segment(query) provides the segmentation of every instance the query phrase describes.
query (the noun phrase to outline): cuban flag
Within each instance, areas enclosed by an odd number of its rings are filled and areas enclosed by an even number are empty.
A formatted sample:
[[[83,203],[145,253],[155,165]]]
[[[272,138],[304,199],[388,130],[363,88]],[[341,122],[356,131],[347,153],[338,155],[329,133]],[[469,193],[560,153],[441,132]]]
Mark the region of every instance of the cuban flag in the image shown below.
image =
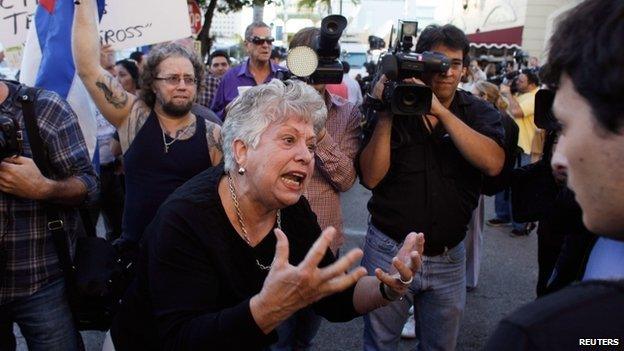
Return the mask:
[[[96,107],[89,96],[75,69],[72,53],[72,31],[74,11],[74,0],[39,0],[34,17],[34,22],[29,31],[23,54],[20,76],[20,81],[26,85],[38,87],[53,91],[66,99],[78,116],[80,126],[91,157],[97,169],[98,162],[97,143],[97,126],[95,116]],[[97,0],[98,6],[98,13],[100,20],[104,10],[106,0]]]

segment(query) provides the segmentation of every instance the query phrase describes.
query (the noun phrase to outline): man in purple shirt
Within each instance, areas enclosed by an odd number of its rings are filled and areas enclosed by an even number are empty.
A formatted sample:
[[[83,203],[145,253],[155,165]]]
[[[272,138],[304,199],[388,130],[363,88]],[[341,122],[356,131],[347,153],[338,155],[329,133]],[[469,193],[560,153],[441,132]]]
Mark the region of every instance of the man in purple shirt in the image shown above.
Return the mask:
[[[211,109],[223,120],[225,107],[248,87],[268,82],[274,78],[279,77],[281,71],[285,73],[286,69],[270,62],[270,57],[272,49],[272,43],[274,40],[271,36],[271,31],[269,26],[263,22],[254,22],[246,28],[245,35],[245,47],[248,54],[249,58],[239,66],[231,68],[223,77],[211,105]]]

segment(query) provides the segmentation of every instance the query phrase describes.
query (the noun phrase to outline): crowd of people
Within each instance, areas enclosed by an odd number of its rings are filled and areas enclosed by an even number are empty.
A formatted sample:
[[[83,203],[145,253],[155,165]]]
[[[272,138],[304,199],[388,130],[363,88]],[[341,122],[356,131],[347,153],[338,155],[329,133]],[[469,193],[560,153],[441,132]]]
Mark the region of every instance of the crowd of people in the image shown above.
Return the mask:
[[[512,237],[530,235],[537,225],[539,274],[536,290],[539,299],[502,320],[485,347],[489,350],[570,349],[578,347],[580,337],[624,342],[624,325],[618,314],[624,311],[624,175],[624,105],[623,3],[615,0],[586,0],[565,14],[552,37],[547,61],[541,68],[533,57],[527,67],[511,64],[498,82],[496,69],[470,57],[467,36],[454,25],[429,25],[419,35],[415,50],[445,54],[451,66],[445,71],[407,78],[404,83],[427,85],[433,91],[427,114],[395,117],[383,94],[389,79],[380,73],[364,95],[345,64],[342,84],[313,84],[290,78],[281,52],[272,47],[271,26],[255,21],[245,29],[244,44],[248,57],[235,67],[225,51],[213,51],[204,63],[192,49],[179,42],[164,43],[117,61],[111,48],[99,43],[94,0],[76,1],[71,42],[77,74],[97,108],[99,167],[94,169],[74,111],[58,94],[0,79],[0,350],[16,350],[13,324],[17,322],[30,350],[83,350],[70,287],[56,240],[61,229],[70,248],[82,232],[93,232],[100,215],[104,220],[107,238],[131,269],[133,278],[118,303],[102,350],[310,350],[323,318],[336,323],[364,316],[363,350],[397,350],[402,334],[416,337],[421,350],[455,350],[468,291],[477,287],[483,226],[509,226]],[[373,194],[366,205],[370,215],[363,249],[345,250],[340,198],[357,180]],[[547,209],[530,217],[515,205],[527,191],[517,185],[527,178],[548,190]],[[314,47],[321,30],[310,26],[293,35],[288,47]],[[553,118],[548,125],[535,116],[544,111],[541,91],[551,91]],[[495,195],[495,217],[485,220],[484,195]],[[36,121],[35,137],[28,121],[34,110]]]

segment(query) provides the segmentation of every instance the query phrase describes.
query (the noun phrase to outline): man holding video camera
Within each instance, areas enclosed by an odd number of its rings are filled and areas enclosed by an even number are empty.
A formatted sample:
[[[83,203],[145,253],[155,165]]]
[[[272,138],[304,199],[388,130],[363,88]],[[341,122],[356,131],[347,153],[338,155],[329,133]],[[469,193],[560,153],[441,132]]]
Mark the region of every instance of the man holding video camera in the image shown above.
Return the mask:
[[[364,146],[359,155],[357,163],[362,184],[373,191],[368,206],[371,218],[367,234],[362,265],[373,275],[375,267],[389,267],[406,235],[413,231],[425,233],[425,248],[422,268],[412,281],[404,282],[411,291],[405,300],[398,300],[365,316],[364,350],[396,350],[409,307],[413,303],[417,337],[423,349],[451,350],[455,348],[459,325],[465,302],[465,250],[462,242],[473,210],[477,204],[483,174],[493,176],[501,171],[505,156],[502,148],[504,133],[499,112],[491,105],[457,88],[466,65],[469,44],[464,32],[451,25],[426,27],[422,32],[416,46],[416,52],[432,51],[443,54],[451,61],[447,70],[437,73],[425,70],[420,78],[412,77],[403,81],[416,84],[425,84],[433,90],[430,111],[422,115],[393,115],[384,104],[384,90],[388,85],[383,75],[374,86],[369,98],[375,102],[377,113],[369,119],[365,131]]]

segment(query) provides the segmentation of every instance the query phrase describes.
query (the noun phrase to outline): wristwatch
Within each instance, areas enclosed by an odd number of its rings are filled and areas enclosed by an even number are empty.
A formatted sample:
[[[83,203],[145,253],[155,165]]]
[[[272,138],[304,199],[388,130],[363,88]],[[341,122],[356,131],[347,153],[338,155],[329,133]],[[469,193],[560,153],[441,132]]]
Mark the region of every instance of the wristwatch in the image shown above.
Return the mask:
[[[382,296],[385,300],[390,301],[402,300],[403,298],[403,296],[398,296],[400,295],[394,296],[392,296],[392,297],[388,295],[387,286],[387,285],[382,282],[380,282],[379,286],[380,292]]]

